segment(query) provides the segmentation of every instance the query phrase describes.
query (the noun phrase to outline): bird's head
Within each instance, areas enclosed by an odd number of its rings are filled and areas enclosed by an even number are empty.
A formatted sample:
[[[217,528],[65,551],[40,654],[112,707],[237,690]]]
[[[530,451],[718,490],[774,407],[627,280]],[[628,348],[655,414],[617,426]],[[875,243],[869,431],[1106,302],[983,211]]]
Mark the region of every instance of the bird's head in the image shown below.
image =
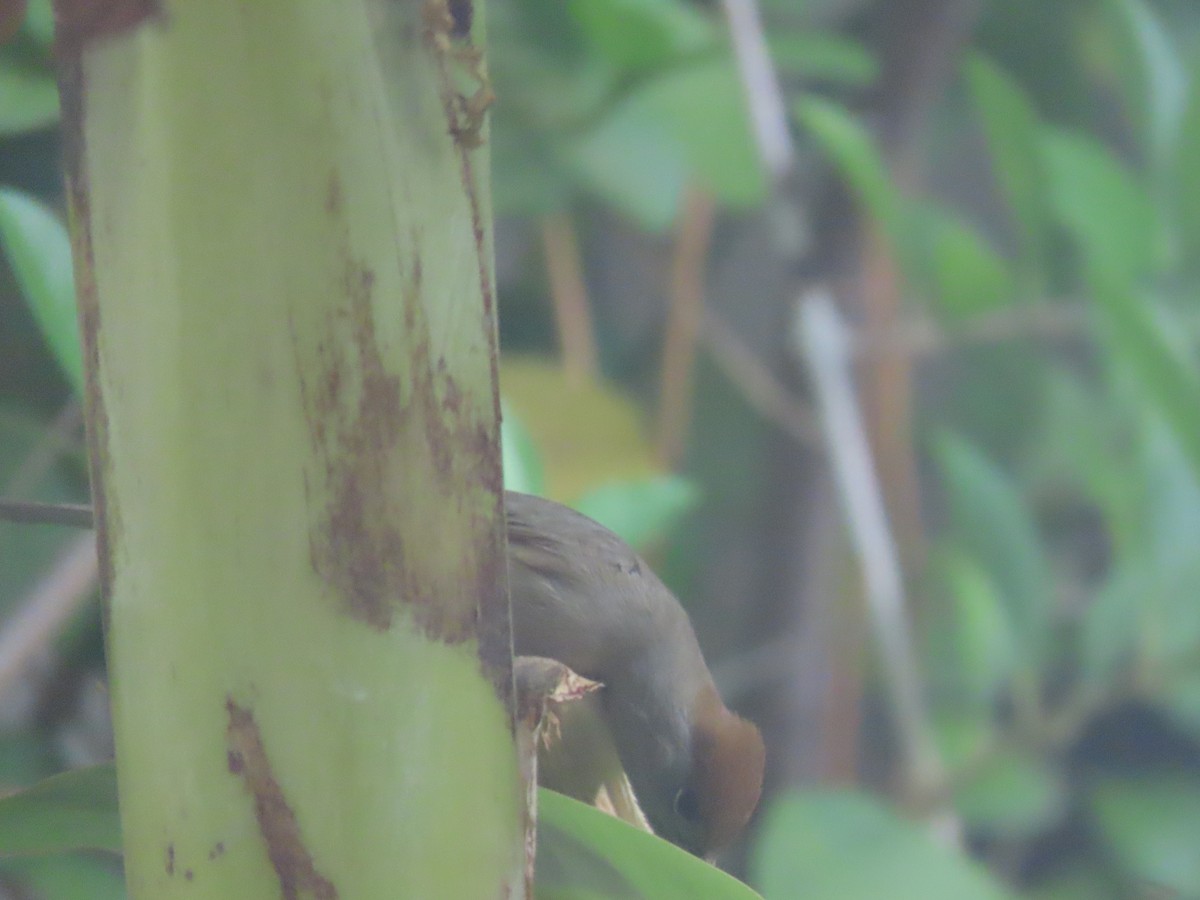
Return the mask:
[[[681,754],[664,754],[658,770],[634,765],[627,770],[642,809],[656,834],[705,859],[734,840],[752,816],[761,794],[765,763],[765,748],[757,727],[728,710],[710,684],[695,698],[686,727],[686,751]]]

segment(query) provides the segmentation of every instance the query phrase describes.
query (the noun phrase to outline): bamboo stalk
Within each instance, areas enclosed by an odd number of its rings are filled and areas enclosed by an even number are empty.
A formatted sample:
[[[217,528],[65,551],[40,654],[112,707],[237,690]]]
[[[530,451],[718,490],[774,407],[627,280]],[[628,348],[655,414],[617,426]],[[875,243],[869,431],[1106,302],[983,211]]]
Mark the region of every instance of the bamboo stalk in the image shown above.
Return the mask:
[[[179,0],[131,33],[118,1],[98,41],[60,0],[64,111],[75,256],[87,374],[87,412],[128,881],[131,897],[519,897],[524,887],[520,788],[513,737],[511,661],[502,531],[493,274],[484,113],[490,96],[481,58],[464,33],[462,3],[373,0]]]

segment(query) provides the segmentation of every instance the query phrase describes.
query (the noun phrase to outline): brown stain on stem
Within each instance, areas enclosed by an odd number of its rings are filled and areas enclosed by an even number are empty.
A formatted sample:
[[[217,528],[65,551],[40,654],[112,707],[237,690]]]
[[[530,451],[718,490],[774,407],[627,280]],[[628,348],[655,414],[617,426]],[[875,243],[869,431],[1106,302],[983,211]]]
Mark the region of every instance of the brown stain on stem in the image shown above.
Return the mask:
[[[504,573],[501,559],[476,561],[482,575],[470,591],[450,580],[450,589],[431,588],[428,569],[412,563],[429,525],[403,508],[407,498],[442,496],[451,504],[466,484],[469,492],[479,485],[497,495],[501,487],[497,439],[465,397],[443,356],[435,356],[425,307],[420,232],[415,228],[408,237],[400,295],[388,304],[378,299],[375,270],[354,255],[343,223],[345,193],[336,174],[329,175],[324,192],[324,210],[339,226],[343,305],[327,314],[314,354],[306,354],[293,330],[298,372],[310,439],[323,468],[307,488],[316,513],[308,541],[313,570],[333,589],[348,614],[380,632],[391,628],[400,609],[408,613],[423,632],[441,641],[460,642],[476,636],[480,619],[477,596],[503,595],[496,587]],[[398,309],[403,319],[403,341],[397,348],[380,343],[378,319]],[[453,515],[453,510],[438,508],[428,515]],[[469,533],[480,534],[479,522],[474,522]]]
[[[447,9],[444,0],[429,0],[423,9],[425,48],[434,55],[437,87],[468,208],[481,303],[478,323],[485,342],[492,387],[490,416],[462,390],[447,359],[434,351],[425,304],[450,299],[425,297],[421,265],[424,235],[416,224],[400,249],[400,295],[379,303],[371,262],[355,257],[344,220],[347,194],[335,170],[326,177],[322,207],[336,228],[347,303],[329,315],[314,354],[292,330],[310,439],[325,468],[305,474],[305,487],[314,511],[309,544],[312,568],[333,590],[347,613],[376,630],[390,629],[401,611],[428,637],[450,643],[476,638],[481,666],[507,708],[511,708],[511,646],[501,500],[503,484],[498,443],[499,403],[495,306],[484,207],[476,187],[470,143],[456,126],[461,114],[449,64],[457,52],[442,41],[463,16]],[[475,543],[470,580],[458,575],[435,585],[428,579],[432,570],[422,551],[432,519],[457,516]],[[376,333],[377,318],[398,311],[403,318],[402,341],[396,346],[380,343]],[[436,510],[403,508],[406,502],[423,502],[434,496],[445,498]]]
[[[450,70],[449,53],[432,25],[426,31],[426,50],[433,55],[438,77],[438,91],[446,126],[459,166],[460,187],[469,207],[476,270],[482,304],[481,325],[489,361],[494,422],[500,421],[498,355],[495,311],[495,294],[490,263],[491,247],[487,240],[483,208],[473,164],[474,151],[478,145],[464,139],[457,126],[459,112],[458,97]],[[513,684],[511,676],[511,621],[508,596],[503,511],[496,509],[501,555],[481,563],[476,595],[479,648],[481,664],[507,709],[513,709]],[[494,445],[498,435],[483,432],[469,445],[472,456],[483,468],[477,474],[482,484],[499,499],[503,496],[503,476],[498,448]],[[427,0],[426,21],[436,23],[440,16],[436,6],[441,0]],[[447,4],[444,11],[452,24],[460,19],[452,5]]]
[[[76,53],[62,57],[59,68],[59,88],[62,110],[62,128],[67,197],[71,213],[70,233],[84,368],[85,422],[94,525],[96,537],[104,630],[108,634],[117,539],[122,532],[118,505],[106,490],[111,469],[109,421],[100,376],[101,311],[96,284],[89,183],[85,150],[85,99],[87,85],[80,56]]]
[[[283,900],[299,900],[303,897],[311,897],[317,900],[337,900],[339,895],[335,886],[317,871],[310,852],[304,842],[296,817],[275,777],[253,713],[227,696],[227,764],[229,772],[239,778],[254,801],[255,815],[271,862],[277,874]]]

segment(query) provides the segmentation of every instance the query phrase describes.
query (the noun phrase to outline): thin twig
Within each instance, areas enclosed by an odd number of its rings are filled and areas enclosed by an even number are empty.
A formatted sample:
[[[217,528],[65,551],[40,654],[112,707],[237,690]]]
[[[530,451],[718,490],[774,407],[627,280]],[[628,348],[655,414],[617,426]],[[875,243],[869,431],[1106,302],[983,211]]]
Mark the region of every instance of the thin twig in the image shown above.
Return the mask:
[[[90,505],[49,503],[37,501],[24,501],[0,498],[0,520],[23,524],[58,525],[90,529],[93,525],[93,513]]]
[[[1051,306],[1020,306],[977,316],[950,330],[928,319],[910,319],[902,322],[886,334],[871,336],[855,330],[849,337],[851,354],[858,360],[898,355],[911,356],[916,361],[974,346],[1024,340],[1068,340],[1086,337],[1091,317],[1086,307],[1061,305]],[[700,341],[726,377],[737,388],[748,405],[799,443],[814,444],[821,440],[821,431],[807,403],[778,380],[724,319],[708,307],[702,313]]]
[[[874,631],[880,663],[906,765],[908,787],[912,796],[923,796],[944,781],[944,764],[933,740],[905,609],[904,591],[896,546],[890,533],[885,509],[850,376],[847,334],[831,297],[823,290],[814,290],[800,300],[795,340],[810,367],[823,421],[827,450],[865,582],[869,618]]]
[[[578,384],[594,378],[598,372],[597,357],[587,291],[577,236],[570,216],[565,211],[546,216],[542,222],[542,236],[546,268],[564,368],[569,378]]]
[[[923,569],[924,545],[923,523],[921,519],[916,457],[912,433],[914,396],[912,388],[914,361],[911,355],[881,355],[868,358],[860,369],[860,399],[866,428],[887,512],[898,546],[903,570],[916,573]],[[864,221],[859,264],[860,300],[864,315],[863,333],[869,341],[892,333],[903,317],[901,275],[893,248],[876,222]],[[919,621],[920,612],[914,608],[913,613]]]
[[[735,57],[745,92],[754,136],[762,163],[773,179],[782,180],[792,169],[796,156],[788,124],[786,105],[768,49],[759,9],[755,0],[723,0],[723,7],[726,15]]]
[[[1071,340],[1089,336],[1091,313],[1083,305],[1047,304],[1014,306],[975,316],[952,328],[942,326],[927,318],[902,320],[889,332],[872,336],[859,334],[853,338],[852,351],[858,358],[872,358],[891,355],[911,356],[918,359],[980,344],[992,344],[1023,340]]]
[[[69,619],[85,602],[96,585],[98,568],[94,537],[88,533],[74,539],[52,567],[17,606],[17,612],[9,618],[0,631],[0,696],[8,691],[21,676],[38,653],[48,646]]]
[[[778,380],[726,322],[709,308],[702,311],[701,341],[728,380],[737,387],[749,406],[799,443],[810,445],[820,443],[821,432],[810,407]]]
[[[686,195],[672,262],[668,314],[664,344],[659,402],[657,451],[660,463],[667,468],[673,467],[681,456],[690,424],[694,361],[703,310],[706,266],[715,217],[715,201],[707,191],[692,186]]]

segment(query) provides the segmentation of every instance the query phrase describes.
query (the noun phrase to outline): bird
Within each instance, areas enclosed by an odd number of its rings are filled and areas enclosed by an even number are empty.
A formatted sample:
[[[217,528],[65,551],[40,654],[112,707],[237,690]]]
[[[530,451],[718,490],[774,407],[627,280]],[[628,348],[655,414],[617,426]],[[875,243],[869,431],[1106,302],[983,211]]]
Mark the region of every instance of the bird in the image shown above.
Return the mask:
[[[557,502],[507,490],[505,499],[514,656],[549,657],[603,686],[582,705],[563,711],[561,752],[541,764],[540,784],[591,803],[599,786],[611,776],[609,760],[614,753],[653,832],[695,855],[710,858],[739,834],[750,818],[761,795],[766,751],[757,727],[729,710],[720,697],[687,614],[675,596],[625,541],[593,520]]]
[[[561,709],[558,746],[539,763],[539,783],[592,804],[601,787],[617,785],[617,795],[608,798],[617,810],[643,814],[654,833],[698,856],[710,858],[739,834],[753,813],[761,793],[766,753],[758,728],[727,709],[716,688],[685,609],[639,555],[620,537],[586,516],[556,502],[506,490],[505,504],[514,655],[521,659],[549,658],[601,686],[592,694]],[[0,518],[92,527],[92,510],[88,507],[0,501]],[[636,802],[623,795],[619,774],[625,776]]]

